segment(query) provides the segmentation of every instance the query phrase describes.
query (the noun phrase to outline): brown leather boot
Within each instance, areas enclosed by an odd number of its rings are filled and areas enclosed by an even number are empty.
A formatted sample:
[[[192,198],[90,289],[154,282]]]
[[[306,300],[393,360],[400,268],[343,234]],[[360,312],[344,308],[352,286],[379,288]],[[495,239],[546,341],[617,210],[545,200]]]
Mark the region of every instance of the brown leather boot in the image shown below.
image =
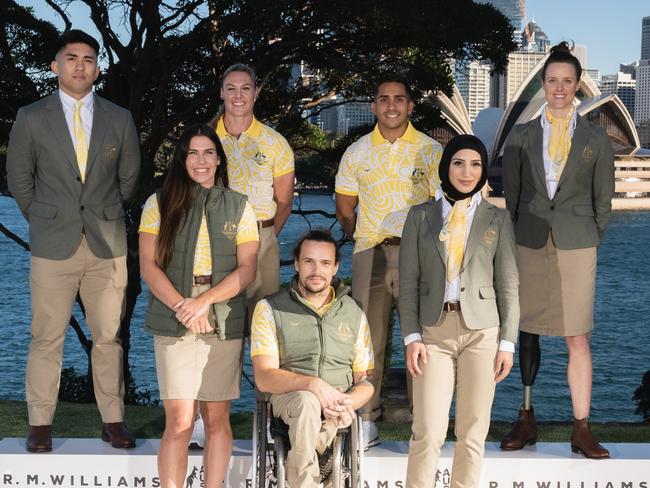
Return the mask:
[[[102,423],[101,436],[103,441],[111,443],[112,447],[117,448],[135,448],[135,439],[132,434],[128,430],[124,422],[116,422],[114,423]]]
[[[537,435],[536,420],[534,414],[534,410],[531,406],[531,410],[520,409],[519,416],[512,429],[502,440],[500,446],[504,450],[519,450],[528,445],[534,445],[537,440]]]
[[[586,458],[597,459],[609,458],[609,451],[599,444],[591,430],[588,418],[580,419],[573,418],[573,431],[571,437],[571,450],[575,453],[582,453]]]
[[[44,425],[42,426],[32,426],[26,440],[26,449],[30,452],[48,452],[52,451],[52,440],[51,425]]]

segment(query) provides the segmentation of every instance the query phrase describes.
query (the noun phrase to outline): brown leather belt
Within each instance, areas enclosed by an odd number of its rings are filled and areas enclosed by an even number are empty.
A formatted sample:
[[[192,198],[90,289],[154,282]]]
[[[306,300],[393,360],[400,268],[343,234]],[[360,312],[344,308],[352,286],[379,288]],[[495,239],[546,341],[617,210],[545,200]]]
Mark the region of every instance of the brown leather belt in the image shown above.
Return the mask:
[[[384,239],[376,245],[379,246],[396,246],[400,245],[401,239],[400,237],[395,236],[391,236]]]
[[[261,228],[266,228],[270,227],[274,225],[274,219],[272,218],[273,219],[263,220],[258,220],[257,223],[260,229]]]
[[[443,310],[448,312],[455,311],[453,312],[461,311],[461,307],[460,302],[445,302],[443,306]]]
[[[212,279],[211,275],[195,275],[193,278],[195,286],[196,285],[205,285],[210,284],[212,283]]]

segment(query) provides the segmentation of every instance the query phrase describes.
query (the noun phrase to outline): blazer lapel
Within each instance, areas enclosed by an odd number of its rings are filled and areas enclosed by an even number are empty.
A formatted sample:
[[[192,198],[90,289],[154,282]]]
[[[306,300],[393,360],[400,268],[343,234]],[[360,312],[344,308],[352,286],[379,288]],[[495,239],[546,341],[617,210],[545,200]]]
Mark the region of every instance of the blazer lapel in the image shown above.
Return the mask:
[[[102,99],[94,94],[93,124],[92,128],[86,172],[87,176],[89,173],[92,165],[100,153],[103,143],[110,121],[110,113],[105,107]]]
[[[443,263],[446,262],[446,250],[443,242],[439,240],[439,235],[442,228],[443,221],[442,216],[442,199],[435,201],[431,201],[426,210],[426,217],[428,225],[432,235],[432,238],[439,253],[442,259]]]
[[[62,152],[77,174],[80,175],[73,142],[71,138],[65,118],[60,98],[57,92],[48,97],[46,106],[47,110],[46,116],[51,132],[59,145]]]
[[[534,167],[539,178],[539,182],[543,190],[543,194],[547,195],[546,184],[546,176],[544,167],[543,148],[543,130],[541,126],[540,118],[538,117],[532,121],[528,129],[528,136],[530,148],[528,155],[531,159],[531,163]]]
[[[589,138],[589,131],[588,126],[582,117],[578,115],[576,125],[572,139],[571,146],[568,157],[558,183],[558,187],[562,185],[579,164],[582,153],[588,142]]]
[[[484,200],[482,200],[475,212],[471,227],[463,261],[463,269],[466,267],[479,245],[481,238],[485,233],[492,219],[493,208],[489,203]]]

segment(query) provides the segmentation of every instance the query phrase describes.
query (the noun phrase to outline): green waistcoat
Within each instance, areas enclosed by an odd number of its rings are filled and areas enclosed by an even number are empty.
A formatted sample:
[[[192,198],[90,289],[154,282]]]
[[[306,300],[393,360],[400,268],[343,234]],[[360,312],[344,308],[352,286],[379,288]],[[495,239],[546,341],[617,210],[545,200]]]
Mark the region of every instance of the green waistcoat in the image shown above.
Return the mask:
[[[203,211],[205,212],[210,240],[212,261],[212,287],[237,268],[236,249],[236,239],[237,227],[245,208],[246,196],[222,187],[214,187],[209,190],[198,186],[196,201],[176,236],[173,255],[167,267],[164,271],[174,287],[184,297],[190,297],[192,291],[194,258]],[[219,335],[224,340],[240,338],[245,336],[246,312],[245,291],[229,300],[211,305],[217,321]],[[153,334],[167,336],[183,336],[187,330],[175,317],[175,312],[169,308],[152,295],[145,321],[145,330]]]
[[[289,288],[284,288],[267,299],[273,311],[279,347],[279,360],[280,368],[304,375],[319,377],[331,385],[346,391],[353,385],[352,367],[354,358],[354,347],[361,323],[362,311],[353,299],[348,296],[349,288],[336,278],[332,283],[336,293],[334,302],[322,317],[310,307],[297,291],[297,283],[295,277]]]

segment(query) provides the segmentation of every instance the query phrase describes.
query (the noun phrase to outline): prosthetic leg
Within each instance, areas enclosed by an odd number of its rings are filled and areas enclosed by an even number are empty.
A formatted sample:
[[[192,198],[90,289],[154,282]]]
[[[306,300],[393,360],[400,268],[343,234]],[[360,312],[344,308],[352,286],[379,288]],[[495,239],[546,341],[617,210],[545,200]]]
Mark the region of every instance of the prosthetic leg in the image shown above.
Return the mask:
[[[535,445],[537,438],[537,434],[536,421],[532,404],[532,387],[535,381],[541,362],[541,350],[539,344],[539,335],[520,331],[519,338],[520,345],[519,354],[519,363],[521,376],[524,387],[524,395],[522,408],[520,409],[518,418],[510,432],[502,439],[500,447],[504,450],[518,450],[527,445]]]

